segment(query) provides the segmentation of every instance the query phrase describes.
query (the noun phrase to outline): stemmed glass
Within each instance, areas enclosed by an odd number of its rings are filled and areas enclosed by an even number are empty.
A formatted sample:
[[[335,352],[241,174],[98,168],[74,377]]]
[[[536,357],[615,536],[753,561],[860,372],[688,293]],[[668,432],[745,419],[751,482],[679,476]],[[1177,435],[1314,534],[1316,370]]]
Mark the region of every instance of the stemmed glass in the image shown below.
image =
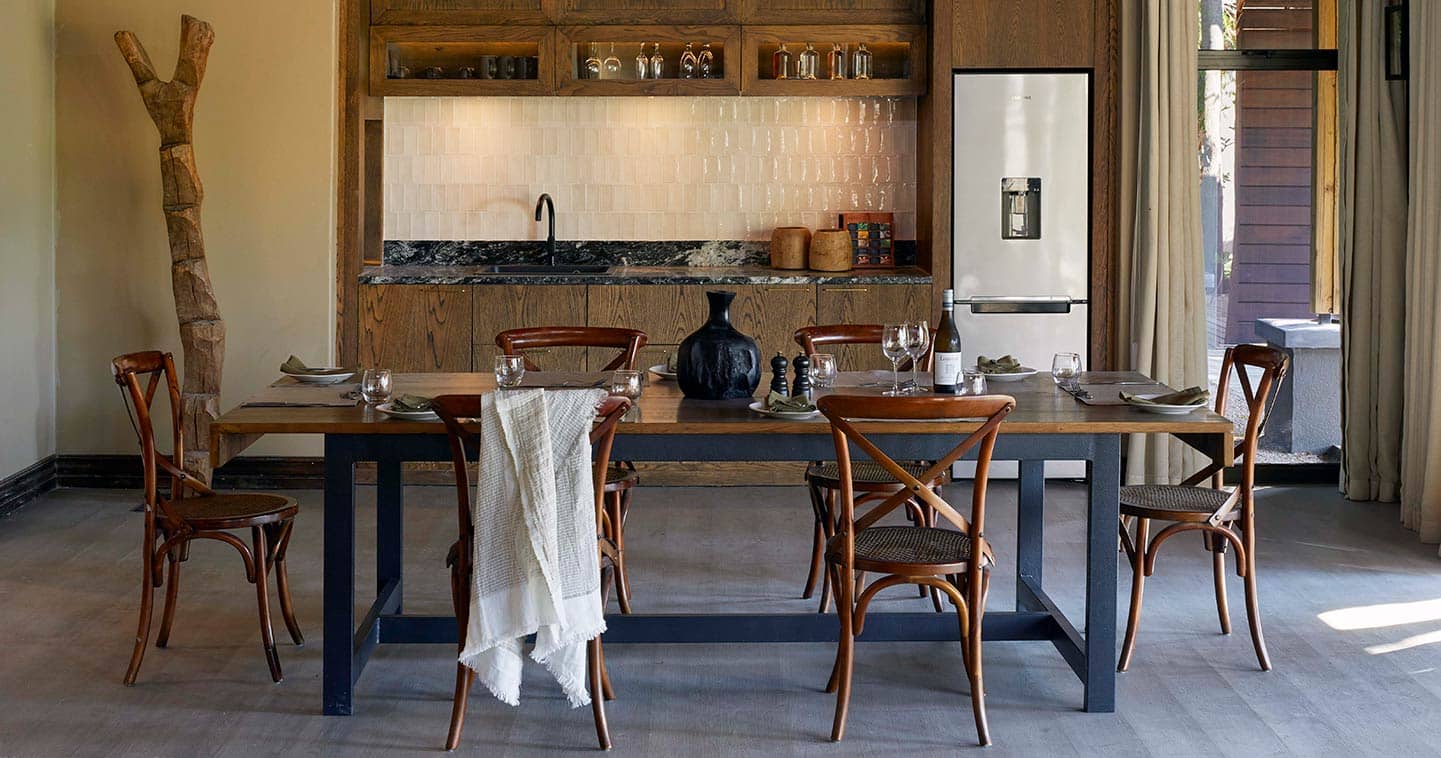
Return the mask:
[[[611,42],[609,54],[603,61],[604,78],[609,79],[614,79],[619,78],[621,72],[622,66],[620,59],[615,55],[615,44]]]
[[[523,356],[515,355],[502,355],[495,357],[494,366],[494,371],[497,384],[500,388],[508,389],[517,387],[521,384],[526,370]]]
[[[893,377],[891,388],[882,393],[887,396],[897,396],[905,394],[899,383],[899,361],[907,355],[907,344],[912,325],[908,323],[884,324],[881,342],[882,352],[892,365]]]
[[[1052,377],[1056,384],[1063,389],[1069,390],[1074,388],[1081,365],[1081,360],[1079,354],[1072,352],[1055,353],[1052,366]]]
[[[930,332],[927,320],[922,320],[915,322],[908,322],[910,328],[907,330],[906,351],[911,360],[911,383],[906,392],[916,394],[923,393],[924,389],[920,386],[917,367],[918,363],[926,353],[930,343]]]
[[[599,55],[599,48],[597,43],[591,43],[589,46],[589,55],[584,62],[585,79],[601,79],[602,61]]]
[[[809,374],[813,388],[819,389],[828,389],[833,386],[838,373],[838,368],[834,354],[816,353],[809,356]]]

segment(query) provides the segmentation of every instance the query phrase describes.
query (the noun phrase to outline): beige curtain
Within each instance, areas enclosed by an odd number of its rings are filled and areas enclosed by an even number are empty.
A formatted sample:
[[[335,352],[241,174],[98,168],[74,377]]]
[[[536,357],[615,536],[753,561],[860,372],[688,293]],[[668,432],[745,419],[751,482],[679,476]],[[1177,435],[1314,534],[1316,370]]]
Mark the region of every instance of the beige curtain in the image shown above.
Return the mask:
[[[1441,3],[1429,0],[1410,3],[1411,61],[1409,80],[1409,141],[1410,167],[1406,283],[1413,296],[1406,299],[1405,328],[1405,424],[1401,454],[1401,486],[1402,518],[1405,526],[1418,531],[1423,542],[1441,542],[1441,433]]]
[[[1120,303],[1118,318],[1120,356],[1130,367],[1175,387],[1207,384],[1205,307],[1200,225],[1197,90],[1198,15],[1195,4],[1162,0],[1130,0],[1122,5],[1122,252],[1119,269]],[[1133,435],[1128,446],[1127,483],[1165,483],[1178,481],[1200,467],[1198,456],[1167,435]]]
[[[1342,491],[1350,499],[1395,501],[1399,495],[1401,457],[1407,204],[1406,107],[1403,86],[1384,80],[1383,0],[1343,0],[1338,4],[1339,96],[1339,237],[1342,289],[1343,338],[1342,343]],[[1412,13],[1431,3],[1411,3]]]

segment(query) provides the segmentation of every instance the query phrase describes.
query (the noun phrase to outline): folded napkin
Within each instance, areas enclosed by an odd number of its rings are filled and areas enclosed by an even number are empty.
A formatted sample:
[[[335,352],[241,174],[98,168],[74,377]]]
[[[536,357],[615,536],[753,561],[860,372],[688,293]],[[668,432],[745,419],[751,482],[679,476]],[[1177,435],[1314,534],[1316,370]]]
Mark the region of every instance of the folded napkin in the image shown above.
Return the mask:
[[[459,657],[500,701],[517,706],[522,678],[522,643],[527,635],[536,635],[531,658],[545,665],[560,684],[573,708],[591,703],[587,687],[586,643],[606,630],[601,599],[590,439],[596,404],[606,398],[605,390],[550,391],[525,389],[485,394],[482,403],[479,472],[472,508],[474,531],[474,574],[465,646]]]
[[[1206,404],[1210,397],[1209,391],[1196,385],[1189,388],[1150,398],[1146,398],[1123,391],[1118,394],[1122,400],[1128,403],[1150,405],[1200,406]]]
[[[1008,354],[996,359],[991,359],[984,356],[978,356],[977,365],[980,371],[985,374],[1003,374],[1018,373],[1022,371],[1022,367],[1019,361],[1012,356]]]
[[[778,392],[770,392],[765,401],[766,408],[773,411],[799,413],[810,412],[816,410],[816,406],[805,396],[799,396],[789,397]]]
[[[666,365],[666,370],[671,373],[677,372],[678,364],[678,353],[674,351],[668,353]]]
[[[347,369],[335,367],[315,368],[310,368],[296,356],[292,355],[280,367],[281,373],[322,376],[354,373]]]
[[[432,399],[428,397],[411,394],[403,394],[393,399],[391,406],[393,410],[404,412],[428,412],[432,410]]]

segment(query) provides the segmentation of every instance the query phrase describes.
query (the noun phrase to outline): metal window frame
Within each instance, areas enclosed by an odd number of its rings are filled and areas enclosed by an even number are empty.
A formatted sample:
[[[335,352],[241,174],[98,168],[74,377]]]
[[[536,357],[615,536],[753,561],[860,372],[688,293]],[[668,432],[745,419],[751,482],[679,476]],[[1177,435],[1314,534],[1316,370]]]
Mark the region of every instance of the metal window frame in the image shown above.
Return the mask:
[[[1260,50],[1198,50],[1198,71],[1217,70],[1325,71],[1336,71],[1338,66],[1338,52],[1334,49],[1303,49],[1289,50],[1264,49]]]

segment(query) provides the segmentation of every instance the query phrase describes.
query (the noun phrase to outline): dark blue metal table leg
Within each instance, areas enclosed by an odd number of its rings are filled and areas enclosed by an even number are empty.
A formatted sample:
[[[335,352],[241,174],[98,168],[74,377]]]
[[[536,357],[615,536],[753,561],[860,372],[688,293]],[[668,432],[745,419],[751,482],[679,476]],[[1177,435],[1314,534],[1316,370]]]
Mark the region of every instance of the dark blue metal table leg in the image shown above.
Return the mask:
[[[377,462],[377,555],[376,559],[377,575],[377,593],[384,590],[392,580],[396,585],[383,612],[388,613],[401,613],[403,601],[402,563],[403,555],[403,511],[402,462],[397,459],[388,459]]]
[[[327,715],[351,715],[354,677],[354,571],[355,537],[353,451],[349,439],[326,434],[325,440],[323,580],[323,712]]]
[[[1084,708],[1088,712],[1114,712],[1116,675],[1116,605],[1120,468],[1120,434],[1095,435],[1089,474],[1089,494],[1087,536],[1087,571],[1085,645],[1086,662]]]
[[[1024,460],[1019,462],[1019,470],[1016,559],[1017,565],[1017,611],[1041,610],[1039,604],[1032,602],[1032,593],[1022,586],[1029,580],[1030,586],[1038,590],[1042,587],[1043,532],[1044,506],[1044,460]]]

